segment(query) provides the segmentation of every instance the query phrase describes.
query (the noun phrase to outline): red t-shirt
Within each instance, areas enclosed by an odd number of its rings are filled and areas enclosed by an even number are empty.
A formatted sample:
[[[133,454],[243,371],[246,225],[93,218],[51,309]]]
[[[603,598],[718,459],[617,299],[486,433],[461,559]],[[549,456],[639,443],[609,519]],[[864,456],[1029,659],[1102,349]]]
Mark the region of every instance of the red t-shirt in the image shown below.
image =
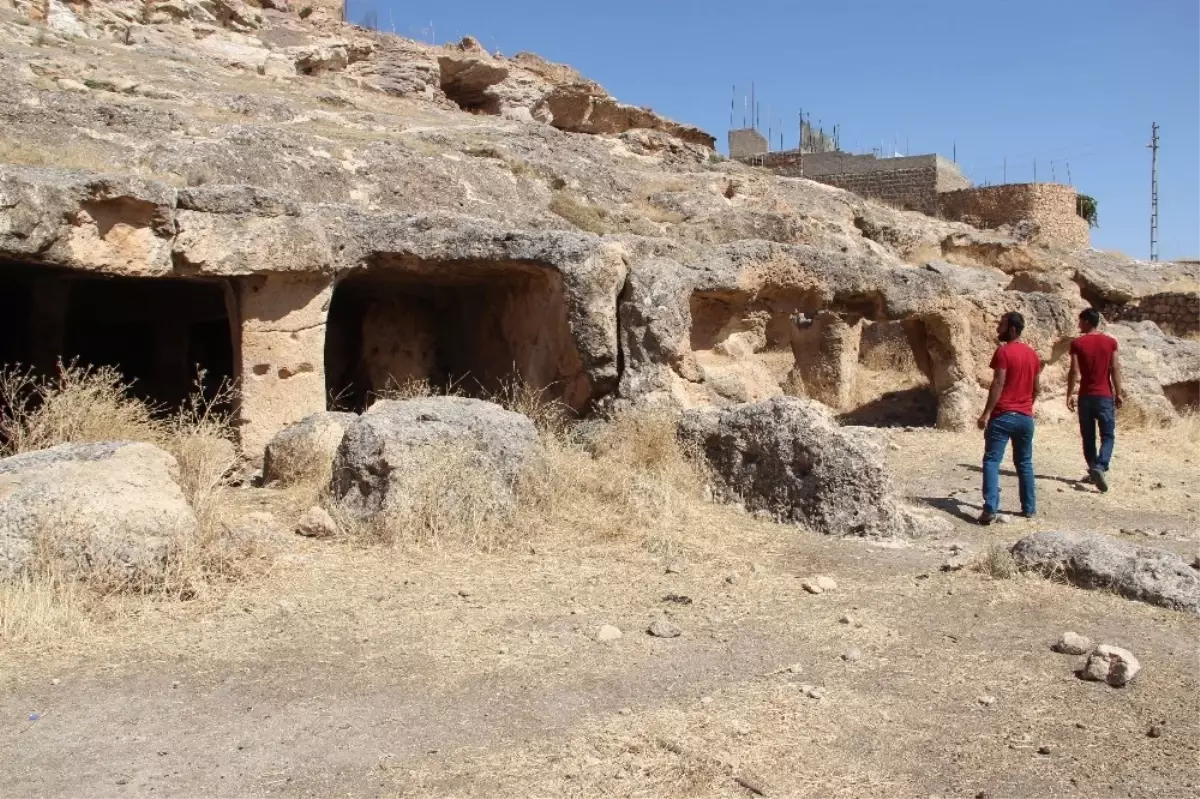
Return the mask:
[[[1042,367],[1040,359],[1035,350],[1022,341],[1012,341],[997,348],[990,365],[991,369],[1005,369],[1006,379],[996,406],[992,414],[993,418],[1003,413],[1015,412],[1033,417],[1033,394],[1039,373]]]
[[[1088,333],[1073,340],[1069,352],[1076,357],[1080,373],[1079,396],[1113,397],[1110,382],[1110,375],[1113,356],[1118,348],[1118,341],[1110,336],[1098,333]]]

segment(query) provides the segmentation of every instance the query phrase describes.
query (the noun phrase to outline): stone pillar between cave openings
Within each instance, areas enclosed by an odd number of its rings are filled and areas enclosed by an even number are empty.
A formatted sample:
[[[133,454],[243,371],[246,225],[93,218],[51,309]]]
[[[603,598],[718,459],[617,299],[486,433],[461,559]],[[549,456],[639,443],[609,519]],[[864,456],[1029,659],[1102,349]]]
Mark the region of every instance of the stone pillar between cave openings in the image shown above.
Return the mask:
[[[960,431],[969,428],[974,422],[977,413],[982,407],[982,390],[975,378],[971,357],[970,328],[965,319],[945,314],[936,314],[926,319],[926,344],[932,369],[932,386],[938,401],[937,428]]]
[[[58,359],[63,356],[64,351],[69,294],[72,283],[70,277],[50,276],[39,276],[34,279],[32,290],[32,306],[29,317],[30,339],[32,345],[31,364],[36,371],[45,374],[55,373]]]
[[[834,312],[821,311],[808,327],[793,327],[791,342],[795,365],[788,381],[793,383],[797,376],[803,385],[806,395],[837,410],[849,410],[853,404],[863,325],[861,320],[850,326]]]
[[[241,322],[240,341],[241,393],[238,418],[243,453],[252,460],[261,459],[265,445],[280,429],[326,407],[324,352],[327,314],[332,293],[332,282],[327,276],[272,274],[247,278],[238,284],[238,309]]]

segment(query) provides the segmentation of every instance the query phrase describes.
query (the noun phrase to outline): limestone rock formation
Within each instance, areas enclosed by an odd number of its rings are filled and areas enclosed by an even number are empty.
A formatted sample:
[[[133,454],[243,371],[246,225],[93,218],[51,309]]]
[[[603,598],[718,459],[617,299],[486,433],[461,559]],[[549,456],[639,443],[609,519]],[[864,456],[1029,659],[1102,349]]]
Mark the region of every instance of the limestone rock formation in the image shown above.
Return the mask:
[[[1200,575],[1177,555],[1163,550],[1136,546],[1099,533],[1072,533],[1048,531],[1027,536],[1014,544],[1011,551],[1018,566],[1063,576],[1080,587],[1113,590],[1125,597],[1160,606],[1200,614]]]
[[[328,475],[339,445],[347,427],[356,417],[353,413],[321,412],[309,416],[297,423],[286,427],[274,436],[266,446],[263,464],[263,482],[268,485],[276,483],[283,485],[298,483]]]
[[[824,533],[841,535],[904,536],[919,532],[915,518],[898,504],[881,449],[858,429],[840,427],[829,411],[817,402],[789,397],[780,397],[767,401],[715,410],[706,409],[687,412],[679,424],[679,437],[705,456],[726,498],[744,501],[750,510],[765,510],[782,519],[805,525]]]
[[[547,391],[582,415],[612,405],[726,406],[789,394],[821,399],[851,424],[969,427],[983,404],[996,319],[1010,309],[1027,315],[1027,337],[1046,363],[1045,411],[1060,407],[1077,311],[1092,304],[1108,316],[1152,319],[1169,297],[1172,319],[1184,321],[1198,282],[1194,264],[1148,265],[1110,254],[1061,252],[1036,244],[1020,229],[988,231],[898,210],[805,179],[780,177],[715,156],[708,134],[616,100],[573,69],[526,53],[507,58],[470,39],[441,47],[340,23],[336,4],[318,1],[304,17],[283,3],[230,0],[171,0],[149,8],[133,0],[97,0],[82,7],[52,2],[49,29],[23,24],[43,6],[19,0],[0,13],[0,258],[0,294],[37,313],[5,313],[0,330],[3,341],[37,341],[5,359],[44,363],[89,353],[67,351],[67,328],[87,323],[107,361],[132,363],[104,309],[118,306],[159,348],[135,376],[144,385],[173,382],[157,372],[190,361],[239,385],[238,421],[243,452],[254,458],[280,428],[329,408],[361,410],[392,383],[421,380],[482,395],[515,378]],[[1151,420],[1172,419],[1196,395],[1194,343],[1115,327],[1130,374],[1130,406]],[[105,284],[113,294],[80,319],[77,299],[97,294]],[[171,389],[155,396],[171,404],[180,392]]]
[[[511,491],[526,470],[533,466],[538,455],[538,433],[529,419],[488,402],[460,397],[436,397],[415,399],[380,401],[349,425],[337,451],[333,474],[333,494],[349,512],[364,518],[388,513],[408,500],[414,484],[421,479],[421,472],[449,454],[462,458],[490,478],[497,498],[511,497]]]
[[[81,568],[111,569],[148,575],[161,568],[172,538],[194,534],[198,522],[173,476],[177,469],[173,456],[149,444],[124,442],[68,444],[0,459],[0,577],[16,576],[30,565],[39,545],[73,561]]]

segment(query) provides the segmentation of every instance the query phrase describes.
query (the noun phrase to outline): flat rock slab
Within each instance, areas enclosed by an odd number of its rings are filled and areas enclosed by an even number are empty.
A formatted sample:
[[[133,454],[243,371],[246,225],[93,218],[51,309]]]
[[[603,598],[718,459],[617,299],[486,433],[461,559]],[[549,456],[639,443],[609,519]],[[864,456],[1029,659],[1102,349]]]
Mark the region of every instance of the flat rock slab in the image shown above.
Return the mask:
[[[1028,536],[1016,542],[1010,550],[1019,568],[1037,570],[1047,574],[1060,574],[1073,584],[1085,588],[1113,590],[1128,598],[1167,608],[1200,614],[1200,574],[1176,554],[1161,550],[1137,546],[1102,534],[1047,531]]]

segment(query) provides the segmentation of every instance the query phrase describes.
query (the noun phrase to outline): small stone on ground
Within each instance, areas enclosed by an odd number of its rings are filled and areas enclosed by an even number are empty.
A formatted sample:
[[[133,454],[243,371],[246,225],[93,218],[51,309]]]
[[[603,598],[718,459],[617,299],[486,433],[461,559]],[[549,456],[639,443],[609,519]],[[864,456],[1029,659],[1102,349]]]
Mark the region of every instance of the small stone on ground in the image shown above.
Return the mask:
[[[605,624],[600,627],[596,634],[596,640],[600,642],[610,642],[622,638],[622,633],[620,629],[612,625]]]
[[[1059,640],[1052,647],[1053,651],[1064,654],[1075,655],[1080,655],[1087,654],[1092,648],[1092,642],[1091,640],[1072,631],[1068,631],[1063,633]]]
[[[679,637],[682,632],[681,628],[676,625],[665,617],[661,617],[654,620],[648,627],[647,632],[652,636],[662,638],[670,638]]]

